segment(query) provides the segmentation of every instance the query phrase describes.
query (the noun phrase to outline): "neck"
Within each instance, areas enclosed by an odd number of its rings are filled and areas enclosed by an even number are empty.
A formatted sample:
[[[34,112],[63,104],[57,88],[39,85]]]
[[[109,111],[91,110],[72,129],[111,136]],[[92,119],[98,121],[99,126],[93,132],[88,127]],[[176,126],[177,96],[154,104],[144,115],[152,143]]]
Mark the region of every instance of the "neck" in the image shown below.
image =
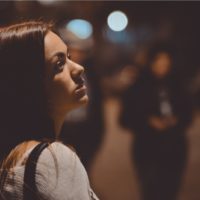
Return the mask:
[[[54,129],[56,138],[58,138],[60,134],[62,127],[63,124],[65,119],[66,113],[66,111],[65,113],[62,109],[62,111],[52,112],[54,111],[50,112],[50,117],[52,118],[54,125]]]

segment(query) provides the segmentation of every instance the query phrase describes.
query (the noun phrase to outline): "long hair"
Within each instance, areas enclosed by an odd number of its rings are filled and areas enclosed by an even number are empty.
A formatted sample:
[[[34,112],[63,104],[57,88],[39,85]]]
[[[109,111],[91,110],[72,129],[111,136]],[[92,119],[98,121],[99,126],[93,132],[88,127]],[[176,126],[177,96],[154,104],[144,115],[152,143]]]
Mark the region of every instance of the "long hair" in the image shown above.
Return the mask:
[[[44,46],[44,37],[51,28],[49,25],[42,22],[31,21],[18,24],[3,28],[0,29],[0,138],[0,161],[17,145],[25,141],[32,140],[42,140],[46,138],[50,139],[54,139],[53,124],[47,113],[47,100],[44,88],[45,67]]]

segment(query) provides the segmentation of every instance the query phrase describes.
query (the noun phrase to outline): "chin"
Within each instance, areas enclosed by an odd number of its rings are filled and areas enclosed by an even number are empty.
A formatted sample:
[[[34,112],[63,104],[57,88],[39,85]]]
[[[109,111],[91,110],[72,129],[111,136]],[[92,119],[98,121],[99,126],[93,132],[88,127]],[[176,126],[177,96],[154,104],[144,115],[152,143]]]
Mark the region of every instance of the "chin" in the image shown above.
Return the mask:
[[[79,108],[79,107],[87,105],[87,104],[89,100],[88,95],[85,95],[75,100],[72,107],[70,108],[74,109]]]
[[[87,104],[89,100],[88,95],[85,95],[79,99],[80,106],[81,105],[86,105]]]

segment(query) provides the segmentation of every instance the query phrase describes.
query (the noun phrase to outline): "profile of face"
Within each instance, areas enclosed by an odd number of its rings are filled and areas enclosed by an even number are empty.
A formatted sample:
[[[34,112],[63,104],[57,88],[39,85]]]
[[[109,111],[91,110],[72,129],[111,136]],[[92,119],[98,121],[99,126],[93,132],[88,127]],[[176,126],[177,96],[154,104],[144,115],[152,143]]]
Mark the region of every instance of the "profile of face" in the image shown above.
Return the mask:
[[[171,69],[172,62],[171,58],[169,54],[165,52],[161,52],[157,54],[154,59],[151,65],[151,69],[153,73],[153,75],[157,77],[158,78],[163,78],[168,75]]]
[[[45,66],[46,75],[45,78],[45,87],[48,103],[49,109],[53,109],[53,112],[66,112],[85,104],[88,102],[88,98],[86,90],[86,86],[84,84],[84,80],[82,76],[84,72],[84,68],[80,65],[70,60],[68,49],[66,45],[59,36],[49,30],[44,39]]]

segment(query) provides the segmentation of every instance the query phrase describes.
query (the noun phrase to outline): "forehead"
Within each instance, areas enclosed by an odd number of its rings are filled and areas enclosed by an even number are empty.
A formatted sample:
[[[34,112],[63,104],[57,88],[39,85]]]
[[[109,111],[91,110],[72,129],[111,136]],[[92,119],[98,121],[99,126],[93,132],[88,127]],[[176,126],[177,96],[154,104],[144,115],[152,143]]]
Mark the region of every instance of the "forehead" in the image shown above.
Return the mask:
[[[54,33],[50,31],[50,32],[47,33],[44,39],[44,44],[45,58],[46,60],[50,60],[56,53],[61,52],[65,53],[66,55],[67,48],[66,44],[62,41],[60,37]]]

